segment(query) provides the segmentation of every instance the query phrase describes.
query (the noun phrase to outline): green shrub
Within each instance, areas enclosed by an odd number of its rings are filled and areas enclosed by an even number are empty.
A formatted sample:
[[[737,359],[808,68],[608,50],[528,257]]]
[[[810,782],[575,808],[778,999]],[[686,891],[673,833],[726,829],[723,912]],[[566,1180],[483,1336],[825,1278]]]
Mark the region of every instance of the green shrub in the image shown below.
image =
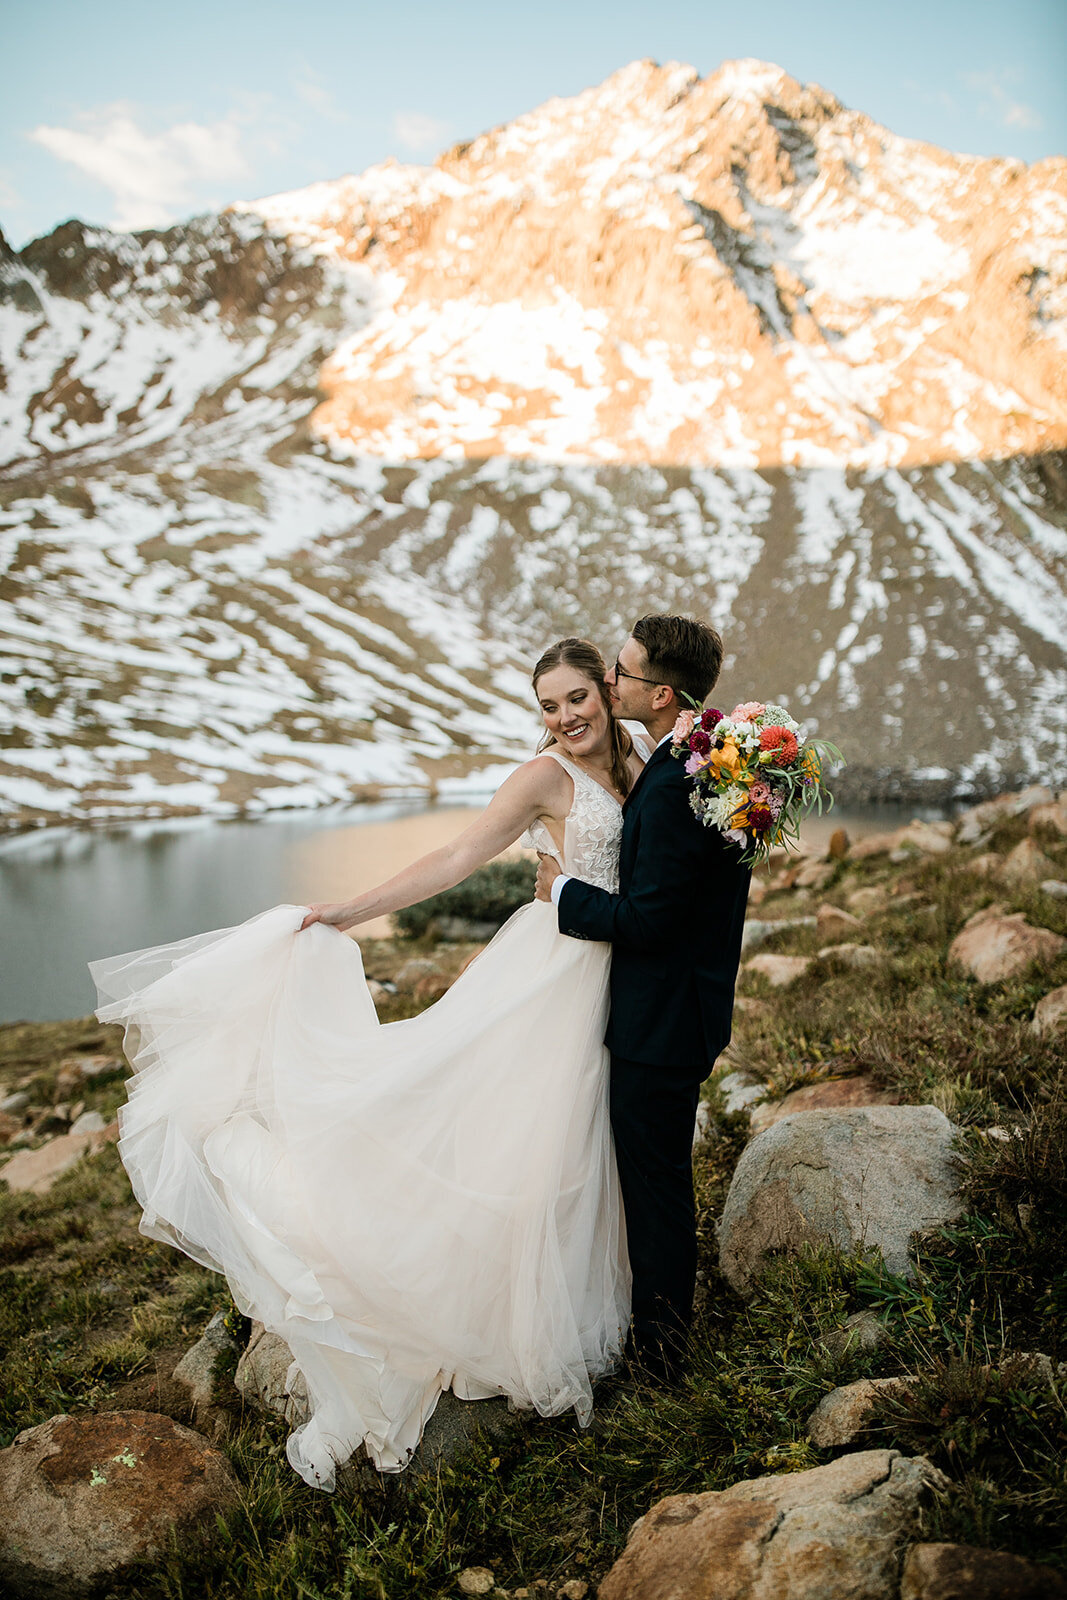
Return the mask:
[[[536,866],[526,859],[493,861],[478,869],[460,884],[395,914],[394,921],[398,932],[407,937],[416,938],[423,936],[434,923],[444,918],[459,918],[501,926],[516,909],[533,899]]]

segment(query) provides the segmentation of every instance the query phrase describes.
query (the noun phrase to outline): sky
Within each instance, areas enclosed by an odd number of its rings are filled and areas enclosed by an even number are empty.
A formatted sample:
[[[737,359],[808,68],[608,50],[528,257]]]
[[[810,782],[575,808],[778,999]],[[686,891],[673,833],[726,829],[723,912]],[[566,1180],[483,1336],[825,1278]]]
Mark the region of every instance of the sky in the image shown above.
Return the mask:
[[[814,81],[899,134],[970,154],[1034,160],[1067,152],[1067,0],[899,0],[873,7],[840,0],[766,0],[740,5],[737,0],[544,0],[521,6],[492,1],[342,0],[188,0],[164,8],[126,0],[1,0],[4,49],[0,70],[0,227],[16,248],[72,216],[122,229],[160,226],[206,210],[356,172],[390,157],[406,162],[431,162],[439,151],[559,96],[577,94],[638,57],[689,62],[704,76],[726,59],[753,57],[774,62],[802,81]]]

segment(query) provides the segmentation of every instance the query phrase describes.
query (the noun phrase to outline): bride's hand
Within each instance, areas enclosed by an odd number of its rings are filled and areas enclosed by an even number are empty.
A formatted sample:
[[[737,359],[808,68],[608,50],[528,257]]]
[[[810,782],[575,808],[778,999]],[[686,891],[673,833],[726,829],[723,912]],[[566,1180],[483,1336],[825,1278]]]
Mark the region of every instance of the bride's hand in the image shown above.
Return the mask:
[[[298,931],[302,931],[315,923],[319,923],[345,931],[356,924],[360,919],[350,903],[324,903],[310,906],[307,914],[302,922]]]

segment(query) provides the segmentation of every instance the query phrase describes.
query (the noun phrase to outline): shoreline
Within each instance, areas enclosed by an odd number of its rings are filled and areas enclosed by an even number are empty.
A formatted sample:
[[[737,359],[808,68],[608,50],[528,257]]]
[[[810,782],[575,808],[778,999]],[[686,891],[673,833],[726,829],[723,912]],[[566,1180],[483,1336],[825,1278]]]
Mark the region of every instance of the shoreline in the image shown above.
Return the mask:
[[[0,847],[5,841],[54,829],[102,831],[124,826],[158,822],[250,822],[281,816],[291,818],[383,805],[447,806],[488,801],[504,777],[501,762],[496,780],[479,785],[471,778],[432,781],[425,784],[371,784],[355,786],[347,799],[326,799],[319,803],[267,804],[225,802],[205,807],[155,802],[149,805],[112,806],[0,818]],[[1026,786],[1016,774],[984,778],[948,773],[927,778],[893,769],[877,770],[847,767],[831,784],[836,805],[841,808],[889,807],[933,809],[947,815]],[[1031,775],[1026,783],[1043,783],[1055,790],[1067,786],[1067,773]]]

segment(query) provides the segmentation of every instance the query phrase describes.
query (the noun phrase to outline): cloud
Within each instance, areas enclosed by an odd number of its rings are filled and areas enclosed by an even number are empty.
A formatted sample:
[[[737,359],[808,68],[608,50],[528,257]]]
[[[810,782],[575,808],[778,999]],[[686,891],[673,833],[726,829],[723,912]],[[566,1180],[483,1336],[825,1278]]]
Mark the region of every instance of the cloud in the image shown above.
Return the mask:
[[[0,206],[7,208],[15,208],[21,206],[23,198],[12,182],[9,171],[5,169],[0,169]]]
[[[247,130],[244,119],[236,112],[214,123],[180,122],[153,133],[139,125],[144,114],[128,103],[117,103],[78,115],[75,127],[37,126],[28,136],[61,160],[72,165],[111,192],[114,201],[113,226],[127,230],[168,225],[178,216],[200,207],[223,204],[226,191],[249,176],[251,169],[244,147]]]
[[[419,111],[400,111],[395,114],[393,121],[393,135],[404,148],[414,153],[440,149],[445,143],[451,131],[450,124]]]
[[[319,75],[305,63],[301,75],[295,86],[295,92],[302,101],[321,116],[334,123],[344,123],[351,121],[351,113],[339,106],[332,91],[323,84]]]
[[[996,121],[1005,127],[1032,130],[1042,127],[1042,119],[1035,109],[1013,96],[1010,88],[1021,79],[1018,69],[1007,68],[1002,70],[968,74],[963,77],[966,85],[977,97],[976,108],[981,116]]]

